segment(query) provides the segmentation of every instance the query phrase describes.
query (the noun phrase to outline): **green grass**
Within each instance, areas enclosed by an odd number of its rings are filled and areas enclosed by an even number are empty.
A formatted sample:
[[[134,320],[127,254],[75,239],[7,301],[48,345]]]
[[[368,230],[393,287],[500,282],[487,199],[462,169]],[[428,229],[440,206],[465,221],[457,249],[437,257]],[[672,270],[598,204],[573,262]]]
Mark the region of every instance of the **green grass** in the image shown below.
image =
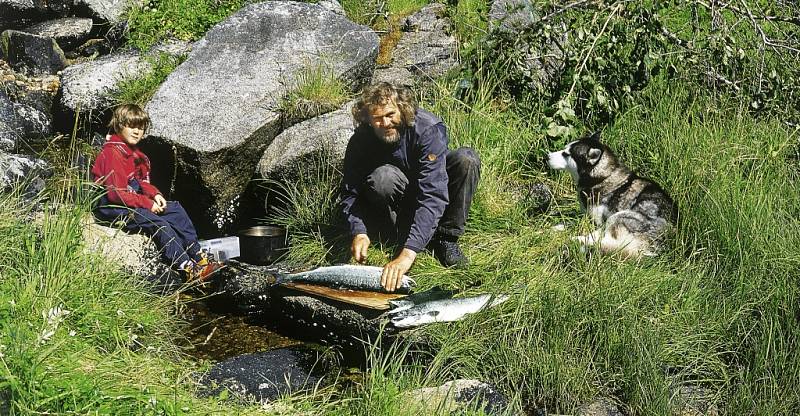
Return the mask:
[[[114,95],[114,100],[119,104],[132,103],[144,107],[160,86],[166,79],[185,59],[185,57],[176,57],[161,53],[155,56],[146,58],[152,69],[137,77],[126,78],[117,83],[117,89]]]
[[[224,409],[215,399],[195,399],[192,372],[198,369],[177,348],[173,342],[181,326],[171,311],[175,301],[172,297],[159,297],[148,293],[142,282],[122,274],[112,265],[86,252],[82,241],[83,221],[88,214],[84,204],[51,206],[42,214],[32,213],[29,205],[21,203],[11,195],[0,196],[0,250],[3,254],[0,264],[0,395],[5,403],[4,414],[18,415],[39,414],[206,414]],[[251,413],[252,409],[227,407],[229,411]]]
[[[320,63],[307,66],[298,71],[294,79],[289,81],[290,85],[288,92],[278,106],[278,110],[290,119],[297,119],[301,120],[313,117],[317,115],[337,109],[349,99],[351,94],[347,86],[335,74],[332,69],[324,64]]]
[[[130,33],[128,39],[129,44],[141,50],[146,50],[161,41],[172,38],[188,41],[194,41],[203,36],[207,30],[241,8],[244,4],[244,0],[155,0],[133,9],[128,13],[128,22]]]
[[[520,116],[483,90],[473,91],[469,106],[454,99],[447,86],[429,91],[425,106],[443,117],[451,137],[451,148],[466,144],[477,149],[483,161],[482,178],[462,245],[473,263],[466,271],[445,270],[427,254],[420,255],[412,271],[422,289],[439,285],[477,292],[511,292],[513,298],[497,308],[456,323],[427,326],[413,333],[432,341],[433,359],[424,369],[411,367],[372,373],[363,388],[349,393],[359,405],[345,408],[353,415],[398,408],[393,391],[455,378],[476,378],[496,383],[526,406],[542,406],[553,412],[568,413],[599,396],[611,397],[632,414],[669,414],[681,408],[675,393],[680,386],[698,386],[710,394],[710,401],[725,414],[794,414],[800,405],[800,395],[792,388],[800,382],[800,363],[795,352],[800,328],[795,313],[799,294],[794,277],[800,269],[800,223],[800,195],[792,190],[797,182],[797,134],[776,120],[756,120],[731,100],[714,100],[684,85],[658,80],[645,90],[638,104],[602,133],[604,138],[632,168],[659,181],[674,197],[681,210],[680,225],[667,253],[657,259],[625,264],[612,258],[581,254],[569,241],[569,237],[592,229],[590,222],[578,214],[574,187],[568,175],[553,174],[530,162],[554,147],[536,127],[539,115]],[[325,264],[346,259],[349,242],[345,237],[330,239],[317,232],[298,240],[292,255],[297,260]],[[554,190],[554,204],[547,214],[530,218],[509,185],[529,180],[544,181]],[[395,248],[377,245],[371,251],[368,263],[382,266]],[[573,224],[563,233],[550,228],[562,221]]]

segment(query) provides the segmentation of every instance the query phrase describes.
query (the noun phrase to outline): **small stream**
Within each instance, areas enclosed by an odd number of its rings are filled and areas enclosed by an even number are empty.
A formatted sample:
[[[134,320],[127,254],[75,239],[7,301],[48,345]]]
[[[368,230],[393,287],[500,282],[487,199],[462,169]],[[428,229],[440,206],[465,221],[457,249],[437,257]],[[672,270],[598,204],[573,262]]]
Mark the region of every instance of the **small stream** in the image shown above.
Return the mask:
[[[199,360],[218,362],[240,355],[309,344],[281,334],[276,328],[270,328],[257,316],[218,312],[212,311],[204,301],[187,297],[179,315],[183,319],[189,324],[182,346],[189,355]]]

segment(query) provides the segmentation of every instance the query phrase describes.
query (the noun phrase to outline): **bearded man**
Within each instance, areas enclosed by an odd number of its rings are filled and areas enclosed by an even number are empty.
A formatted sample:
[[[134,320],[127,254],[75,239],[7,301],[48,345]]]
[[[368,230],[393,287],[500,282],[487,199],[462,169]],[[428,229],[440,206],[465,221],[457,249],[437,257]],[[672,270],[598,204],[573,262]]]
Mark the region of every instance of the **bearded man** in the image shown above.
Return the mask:
[[[349,225],[352,237],[351,252],[357,263],[365,261],[371,240],[368,234],[392,237],[402,244],[402,251],[383,268],[382,285],[390,292],[397,288],[403,275],[410,269],[418,253],[428,247],[444,266],[464,266],[468,263],[457,241],[464,232],[465,223],[480,174],[480,159],[475,151],[465,147],[449,152],[447,129],[439,117],[418,107],[410,90],[383,82],[366,88],[352,110],[356,129],[349,141],[344,160],[344,176],[341,191],[341,207]]]

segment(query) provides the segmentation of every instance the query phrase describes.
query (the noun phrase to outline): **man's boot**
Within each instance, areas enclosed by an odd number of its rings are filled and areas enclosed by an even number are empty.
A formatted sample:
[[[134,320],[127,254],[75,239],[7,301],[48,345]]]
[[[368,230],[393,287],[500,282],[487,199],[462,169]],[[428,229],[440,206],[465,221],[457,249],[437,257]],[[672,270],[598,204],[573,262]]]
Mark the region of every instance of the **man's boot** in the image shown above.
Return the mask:
[[[456,239],[434,238],[428,245],[434,256],[443,266],[449,267],[464,268],[470,263],[462,251]]]

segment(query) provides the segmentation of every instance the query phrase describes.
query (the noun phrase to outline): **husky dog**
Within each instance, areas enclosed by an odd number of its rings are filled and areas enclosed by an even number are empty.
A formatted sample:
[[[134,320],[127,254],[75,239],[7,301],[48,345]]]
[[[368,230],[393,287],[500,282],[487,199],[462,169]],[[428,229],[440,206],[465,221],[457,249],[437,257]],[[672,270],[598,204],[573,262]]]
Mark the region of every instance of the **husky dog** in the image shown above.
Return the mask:
[[[597,245],[602,253],[619,252],[625,258],[636,258],[657,255],[665,233],[676,223],[677,208],[674,202],[660,186],[651,180],[637,176],[621,163],[608,146],[600,142],[599,131],[591,135],[569,144],[562,150],[548,154],[548,164],[552,169],[569,171],[578,186],[578,195],[582,210],[590,215],[598,229],[588,235],[573,237],[582,244],[582,249]]]

